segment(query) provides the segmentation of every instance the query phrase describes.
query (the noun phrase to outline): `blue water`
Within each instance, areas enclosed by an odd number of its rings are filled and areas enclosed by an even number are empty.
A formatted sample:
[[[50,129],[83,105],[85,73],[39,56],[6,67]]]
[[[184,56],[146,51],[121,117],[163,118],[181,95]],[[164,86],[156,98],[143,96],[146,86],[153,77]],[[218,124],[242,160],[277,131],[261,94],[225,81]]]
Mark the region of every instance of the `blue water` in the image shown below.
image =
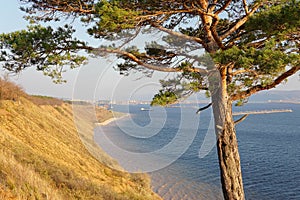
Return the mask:
[[[135,105],[133,106],[115,106],[114,110],[130,113],[130,117],[125,118],[101,128],[98,132],[102,132],[117,146],[129,152],[138,153],[152,152],[173,142],[180,131],[185,134],[178,146],[172,147],[172,152],[167,152],[161,157],[166,159],[176,157],[172,153],[188,143],[192,137],[191,143],[183,154],[171,164],[149,173],[152,177],[153,189],[165,199],[186,199],[190,200],[211,199],[223,199],[220,182],[216,146],[204,157],[199,157],[199,151],[210,126],[211,110],[206,110],[199,115],[195,115],[196,107],[180,107],[161,109],[155,108],[151,111],[141,111],[140,108],[146,105]],[[237,110],[293,109],[293,113],[280,113],[251,115],[236,127],[242,168],[244,186],[247,199],[260,199],[264,200],[279,199],[300,199],[300,104],[284,104],[264,103],[258,104],[250,103],[242,107],[233,108]],[[102,136],[96,132],[95,140],[99,142]],[[127,159],[125,154],[122,158]]]

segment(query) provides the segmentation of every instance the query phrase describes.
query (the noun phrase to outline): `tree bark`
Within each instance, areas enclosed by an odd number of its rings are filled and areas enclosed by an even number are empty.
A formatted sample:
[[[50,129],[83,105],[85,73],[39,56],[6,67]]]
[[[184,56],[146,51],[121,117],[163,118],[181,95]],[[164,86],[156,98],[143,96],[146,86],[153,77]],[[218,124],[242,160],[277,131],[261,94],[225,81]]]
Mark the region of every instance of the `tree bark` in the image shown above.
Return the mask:
[[[222,70],[221,73],[221,81],[218,86],[219,87],[214,87],[212,94],[213,110],[215,122],[215,129],[217,140],[217,147],[221,179],[223,194],[225,200],[244,200],[245,198],[242,179],[242,175],[240,162],[240,158],[238,148],[238,144],[236,136],[235,126],[232,114],[232,103],[228,96],[226,86],[226,76],[222,76]]]
[[[225,200],[243,200],[245,199],[242,179],[242,175],[240,162],[240,158],[238,148],[238,144],[234,124],[231,113],[231,106],[228,105],[227,110],[227,115],[225,121],[224,127],[221,133],[217,137],[217,147],[219,162],[221,179],[223,194]]]

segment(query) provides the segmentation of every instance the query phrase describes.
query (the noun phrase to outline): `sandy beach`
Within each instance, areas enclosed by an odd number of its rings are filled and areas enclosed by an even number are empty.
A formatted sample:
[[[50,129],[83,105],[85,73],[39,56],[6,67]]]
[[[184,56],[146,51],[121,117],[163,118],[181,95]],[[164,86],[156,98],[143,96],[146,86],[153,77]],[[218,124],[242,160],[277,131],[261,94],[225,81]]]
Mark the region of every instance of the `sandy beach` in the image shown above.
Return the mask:
[[[129,115],[131,114],[125,114],[122,116],[118,117],[114,117],[109,119],[102,122],[99,122],[95,123],[95,125],[100,126],[105,126],[109,124],[114,121],[127,117],[131,116]]]

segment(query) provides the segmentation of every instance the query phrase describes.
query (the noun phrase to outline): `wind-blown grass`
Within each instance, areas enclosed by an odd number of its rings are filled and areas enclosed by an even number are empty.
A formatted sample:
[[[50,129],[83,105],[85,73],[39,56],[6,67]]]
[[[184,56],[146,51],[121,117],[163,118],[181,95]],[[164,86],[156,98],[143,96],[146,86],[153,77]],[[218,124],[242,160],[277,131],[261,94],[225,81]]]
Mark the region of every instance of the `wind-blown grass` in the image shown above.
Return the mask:
[[[106,161],[111,165],[117,165],[116,161],[112,160],[96,145],[91,140],[87,140],[89,147],[89,152],[80,139],[73,121],[72,108],[70,104],[52,105],[41,104],[37,105],[32,102],[25,96],[21,96],[18,101],[8,100],[0,100],[0,199],[93,199],[97,200],[106,199],[112,200],[116,199],[125,200],[160,199],[150,188],[150,180],[148,176],[144,174],[137,174],[133,175],[126,172],[118,171],[108,167],[105,163]],[[102,163],[89,154],[91,150],[97,153],[103,161]],[[82,122],[82,126],[88,129],[90,125]]]

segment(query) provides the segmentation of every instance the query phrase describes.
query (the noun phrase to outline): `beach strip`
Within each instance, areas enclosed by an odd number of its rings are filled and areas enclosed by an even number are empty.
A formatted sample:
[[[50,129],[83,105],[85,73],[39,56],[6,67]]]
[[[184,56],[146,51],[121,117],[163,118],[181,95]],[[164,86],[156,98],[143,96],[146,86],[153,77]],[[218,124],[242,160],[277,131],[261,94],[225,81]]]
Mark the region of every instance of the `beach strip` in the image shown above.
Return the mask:
[[[119,117],[115,117],[115,116],[104,121],[102,122],[98,122],[94,124],[97,126],[105,126],[109,124],[114,121],[124,118],[130,116],[130,114],[124,114],[124,115]]]

